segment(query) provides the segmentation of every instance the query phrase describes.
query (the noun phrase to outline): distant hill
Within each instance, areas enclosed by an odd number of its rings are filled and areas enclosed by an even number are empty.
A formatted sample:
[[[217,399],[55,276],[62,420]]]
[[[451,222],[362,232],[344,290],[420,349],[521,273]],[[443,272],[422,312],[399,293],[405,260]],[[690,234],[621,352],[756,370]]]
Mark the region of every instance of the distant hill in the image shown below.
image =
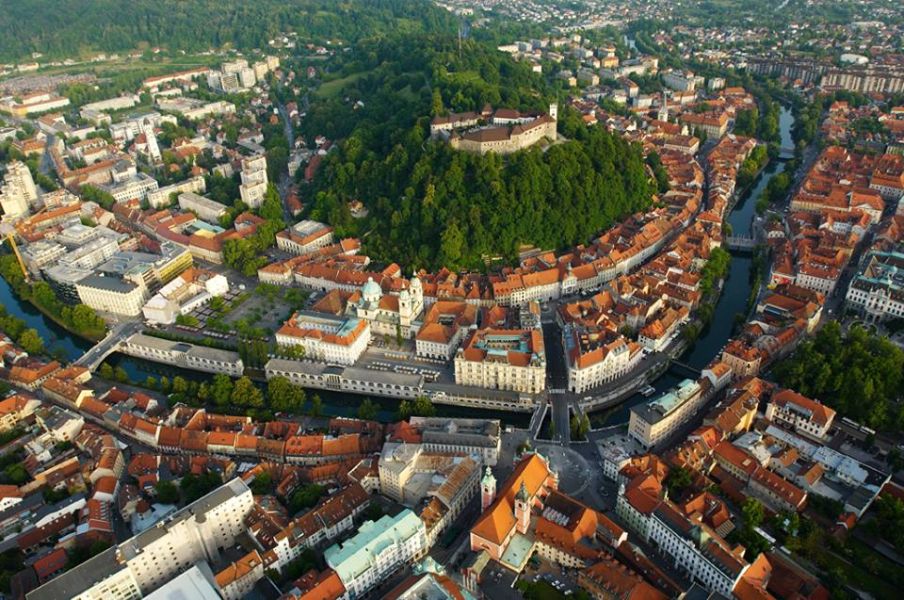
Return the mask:
[[[388,32],[418,32],[452,28],[453,17],[425,0],[108,0],[9,0],[2,2],[0,13],[0,60],[11,61],[28,58],[34,51],[56,58],[102,52],[123,52],[138,48],[160,46],[175,50],[196,51],[229,45],[242,49],[263,48],[280,33],[296,31],[301,39],[337,38],[347,42]]]

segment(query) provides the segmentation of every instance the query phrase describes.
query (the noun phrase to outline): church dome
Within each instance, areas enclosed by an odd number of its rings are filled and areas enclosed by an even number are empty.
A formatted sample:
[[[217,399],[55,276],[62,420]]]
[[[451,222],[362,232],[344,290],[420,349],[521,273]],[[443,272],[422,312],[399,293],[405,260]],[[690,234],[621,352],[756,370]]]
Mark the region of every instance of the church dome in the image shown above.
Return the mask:
[[[365,301],[378,300],[382,295],[382,290],[379,284],[376,283],[371,276],[362,289],[362,295]]]

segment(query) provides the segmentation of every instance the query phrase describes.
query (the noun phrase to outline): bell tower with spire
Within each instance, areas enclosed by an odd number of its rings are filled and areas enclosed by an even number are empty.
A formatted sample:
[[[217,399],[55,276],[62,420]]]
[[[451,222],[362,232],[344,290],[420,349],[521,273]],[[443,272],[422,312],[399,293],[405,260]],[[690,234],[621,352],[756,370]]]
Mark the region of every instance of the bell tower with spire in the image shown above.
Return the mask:
[[[487,465],[485,473],[481,481],[481,512],[485,512],[495,499],[496,495],[496,480],[491,471],[490,467]]]
[[[662,96],[662,103],[659,110],[657,117],[659,121],[667,122],[669,114],[668,104],[667,100],[668,94],[666,91],[663,91]]]
[[[530,496],[527,491],[525,483],[522,481],[521,485],[515,497],[514,509],[517,531],[522,534],[526,534],[530,524],[531,509],[530,504]]]

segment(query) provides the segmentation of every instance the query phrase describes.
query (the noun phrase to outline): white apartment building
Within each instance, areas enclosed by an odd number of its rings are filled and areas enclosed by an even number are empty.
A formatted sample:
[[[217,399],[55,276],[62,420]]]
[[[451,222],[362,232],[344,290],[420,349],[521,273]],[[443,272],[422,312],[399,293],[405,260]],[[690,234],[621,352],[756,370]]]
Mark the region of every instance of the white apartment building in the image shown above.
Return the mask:
[[[26,247],[21,249],[21,255],[28,269],[34,273],[38,273],[42,267],[54,264],[60,259],[68,253],[65,247],[55,242],[44,240],[40,240],[30,244]]]
[[[452,329],[446,327],[431,325],[427,331],[422,327],[418,332],[415,341],[417,357],[447,361],[451,360],[468,329],[464,327],[459,327]]]
[[[48,92],[36,92],[22,96],[18,101],[15,97],[7,97],[0,100],[0,109],[4,110],[18,117],[26,117],[27,115],[40,113],[68,106],[70,102],[69,98],[58,96]]]
[[[681,71],[671,70],[662,73],[663,83],[668,87],[677,91],[694,91],[696,88],[696,77],[692,71]]]
[[[650,516],[649,533],[649,540],[659,551],[672,560],[674,566],[684,570],[691,578],[707,589],[719,593],[728,598],[732,597],[732,591],[749,565],[740,557],[733,555],[727,548],[708,538],[708,534],[698,525],[695,529],[693,523],[665,502]]]
[[[126,119],[118,123],[114,123],[109,127],[113,140],[119,142],[126,141],[130,141],[141,132],[146,123],[155,128],[161,127],[163,123],[177,124],[177,117],[170,115],[163,115],[157,112],[153,112]]]
[[[428,550],[425,525],[417,515],[409,509],[405,509],[395,517],[385,516],[375,522],[367,521],[360,527],[357,534],[342,544],[333,545],[324,552],[324,558],[328,566],[336,572],[350,597],[354,598],[362,596],[404,565],[420,557]]]
[[[732,591],[749,566],[742,556],[735,554],[721,538],[704,524],[690,520],[668,500],[657,500],[637,506],[633,505],[637,496],[625,494],[624,484],[620,484],[616,507],[616,511],[634,533],[647,542],[668,558],[670,563],[687,574],[690,579],[710,591],[717,592],[727,598],[733,597]]]
[[[193,98],[174,98],[170,99],[160,98],[157,102],[160,109],[178,114],[189,120],[199,120],[214,115],[232,114],[235,113],[235,105],[229,102],[223,101],[206,102]]]
[[[640,345],[632,342],[619,335],[612,340],[574,326],[567,326],[562,332],[568,371],[568,389],[575,393],[580,393],[616,379],[634,369],[640,362],[643,356],[643,351]]]
[[[778,422],[791,427],[795,431],[815,439],[826,440],[836,413],[833,409],[791,390],[785,389],[774,394],[767,405],[765,416],[768,420]]]
[[[2,207],[4,218],[15,218],[29,213],[29,209],[37,202],[38,192],[29,169],[23,162],[13,160],[9,163],[3,179],[3,186],[0,192],[0,207]]]
[[[81,302],[99,311],[128,316],[136,316],[141,314],[141,310],[148,297],[148,288],[114,277],[107,277],[96,275],[90,275],[77,282],[75,286]]]
[[[123,203],[133,199],[143,200],[147,198],[149,193],[158,189],[158,183],[156,179],[144,173],[136,173],[129,177],[105,187],[106,191],[111,194],[117,203]]]
[[[93,269],[115,255],[119,250],[118,234],[108,230],[85,239],[81,245],[71,245],[69,252],[60,257],[59,263],[73,268],[86,269]]]
[[[226,214],[227,210],[226,206],[208,198],[199,195],[193,192],[184,192],[178,195],[178,200],[180,208],[185,211],[190,211],[194,213],[201,219],[209,223],[217,224],[220,218]]]
[[[303,255],[311,253],[334,242],[333,228],[320,222],[309,220],[302,220],[285,231],[279,232],[276,236],[277,247],[285,251],[297,255]]]
[[[242,163],[240,193],[242,201],[251,208],[258,208],[262,203],[267,190],[268,179],[267,172],[267,164],[265,155],[258,155],[256,156],[244,158]]]
[[[206,190],[206,183],[203,176],[196,176],[188,179],[184,181],[151,191],[147,195],[147,200],[151,207],[156,208],[162,208],[170,205],[172,194],[192,193],[199,194],[203,194]]]
[[[462,385],[513,391],[529,394],[536,394],[545,390],[546,360],[542,332],[537,330],[509,330],[485,329],[472,332],[470,337],[463,347],[459,348],[454,359],[455,383]]]
[[[245,531],[244,520],[254,505],[253,495],[249,487],[240,479],[236,478],[141,533],[55,578],[26,595],[27,600],[57,600],[61,598],[76,598],[80,600],[133,600],[148,594],[199,562],[214,562],[219,559],[221,550],[235,544],[237,537]]]
[[[353,365],[366,349],[371,338],[370,324],[366,320],[353,317],[337,317],[317,313],[297,312],[276,333],[276,341],[278,346],[303,348],[305,358],[340,365]]]
[[[817,267],[813,265],[803,265],[795,278],[795,284],[801,287],[828,295],[834,290],[841,272],[838,268],[832,267]]]
[[[640,443],[644,448],[648,449],[664,441],[693,416],[706,399],[703,388],[698,382],[687,379],[680,383],[678,387],[653,400],[631,408],[629,424],[629,435]]]
[[[121,110],[133,107],[140,102],[140,97],[135,93],[130,95],[125,95],[112,98],[82,105],[80,109],[82,111],[88,110],[93,111]]]

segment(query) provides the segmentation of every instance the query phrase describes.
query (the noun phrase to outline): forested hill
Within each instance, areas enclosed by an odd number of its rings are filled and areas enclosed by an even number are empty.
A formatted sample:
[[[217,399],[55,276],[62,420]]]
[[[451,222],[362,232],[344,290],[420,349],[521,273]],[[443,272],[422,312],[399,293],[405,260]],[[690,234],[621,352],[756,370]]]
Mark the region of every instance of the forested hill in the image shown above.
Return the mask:
[[[73,57],[99,51],[129,51],[137,48],[159,46],[174,50],[197,51],[229,45],[242,49],[266,48],[269,40],[282,33],[296,31],[300,40],[329,38],[350,42],[388,32],[407,33],[426,31],[454,30],[453,17],[426,0],[55,0],[3,0],[0,4],[0,60],[9,61],[29,57],[32,52],[40,52],[50,57]]]
[[[307,202],[313,201],[312,217],[332,223],[340,235],[363,236],[366,253],[384,262],[396,261],[408,267],[480,268],[486,256],[502,256],[512,263],[520,244],[533,244],[551,250],[582,243],[628,213],[648,207],[653,192],[640,149],[599,127],[587,128],[577,114],[560,106],[559,132],[570,140],[543,151],[537,147],[505,157],[493,154],[479,156],[450,149],[446,143],[428,140],[430,116],[446,112],[480,109],[486,102],[496,107],[545,110],[557,96],[525,62],[516,62],[487,44],[468,40],[459,53],[453,36],[410,37],[360,45],[321,88],[302,127],[308,136],[321,131],[333,139],[343,139],[338,152],[330,153],[311,188],[306,186]],[[360,199],[371,213],[367,219],[352,219],[347,201]]]

